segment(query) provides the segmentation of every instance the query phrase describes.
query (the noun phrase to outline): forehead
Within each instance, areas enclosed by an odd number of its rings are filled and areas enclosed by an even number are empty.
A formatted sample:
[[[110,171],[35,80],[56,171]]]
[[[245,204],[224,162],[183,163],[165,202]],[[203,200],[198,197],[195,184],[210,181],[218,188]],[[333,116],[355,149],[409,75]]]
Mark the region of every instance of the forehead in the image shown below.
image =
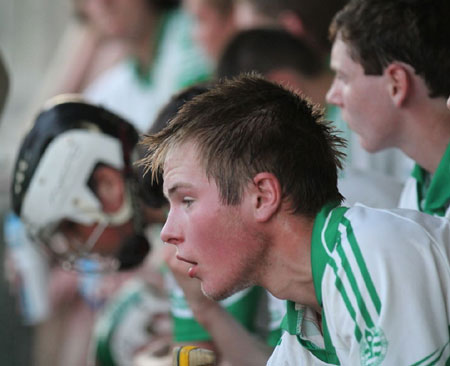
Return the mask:
[[[206,179],[206,174],[204,169],[198,156],[198,153],[195,144],[191,142],[186,142],[182,144],[170,148],[170,149],[167,153],[164,164],[164,187],[168,189],[172,185],[180,183],[182,181],[186,181],[194,179],[194,177]]]
[[[353,66],[353,67],[358,66],[362,67],[361,65],[353,60],[350,53],[350,48],[347,43],[343,41],[340,37],[337,37],[333,44],[331,52],[331,67],[336,70],[346,67]]]

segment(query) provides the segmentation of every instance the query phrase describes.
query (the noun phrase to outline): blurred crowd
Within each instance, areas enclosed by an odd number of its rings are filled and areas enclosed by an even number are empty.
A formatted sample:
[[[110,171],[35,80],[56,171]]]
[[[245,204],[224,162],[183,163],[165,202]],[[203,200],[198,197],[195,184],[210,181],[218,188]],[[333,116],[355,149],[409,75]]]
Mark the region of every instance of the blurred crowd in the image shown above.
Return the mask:
[[[176,260],[174,250],[164,245],[159,236],[168,211],[159,186],[135,162],[146,156],[137,142],[143,136],[161,131],[186,102],[212,89],[216,82],[237,77],[243,73],[258,74],[307,98],[318,108],[346,140],[344,166],[339,173],[339,188],[348,206],[357,203],[380,208],[398,207],[402,190],[417,159],[402,148],[402,142],[386,142],[386,147],[401,147],[372,154],[383,149],[367,147],[369,139],[346,120],[343,89],[339,89],[341,80],[352,76],[341,75],[336,39],[330,38],[330,23],[348,0],[315,1],[311,0],[72,0],[73,16],[60,40],[66,51],[45,82],[46,87],[30,104],[34,118],[26,123],[30,129],[19,147],[11,181],[11,207],[4,219],[5,260],[3,266],[8,284],[17,301],[24,324],[34,329],[32,356],[34,366],[134,366],[171,365],[173,347],[189,344],[213,350],[220,365],[264,365],[280,338],[286,303],[258,286],[250,287],[221,302],[218,309],[206,303],[199,284],[186,276],[188,267]],[[52,139],[72,129],[98,130],[114,137],[125,157],[115,158],[115,147],[100,139],[84,142],[71,152],[63,147],[51,157],[43,153]],[[59,231],[87,246],[95,245],[102,258],[57,240]],[[8,85],[14,82],[14,75],[8,75],[6,64],[0,73],[0,114],[7,97]],[[91,211],[84,211],[74,204],[54,204],[60,197],[73,201],[83,199]],[[133,231],[132,251],[122,254],[120,241]],[[69,225],[73,223],[96,226],[88,231]],[[34,174],[48,181],[39,187]],[[107,165],[120,169],[118,178]],[[226,334],[227,326],[233,326],[234,335]],[[58,170],[75,172],[68,178]],[[374,106],[367,114],[382,113]],[[380,140],[387,141],[389,135],[380,133]],[[107,261],[112,252],[116,261]],[[127,202],[115,201],[116,195]]]

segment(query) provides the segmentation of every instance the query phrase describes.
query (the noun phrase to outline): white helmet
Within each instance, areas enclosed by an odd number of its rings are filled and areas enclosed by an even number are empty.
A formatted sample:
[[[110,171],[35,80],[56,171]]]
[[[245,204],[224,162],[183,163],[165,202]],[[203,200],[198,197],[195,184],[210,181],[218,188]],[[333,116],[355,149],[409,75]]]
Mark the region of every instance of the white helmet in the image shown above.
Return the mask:
[[[114,114],[100,107],[83,102],[79,97],[69,96],[60,96],[51,100],[49,105],[39,114],[33,126],[24,139],[17,158],[13,175],[12,188],[12,205],[14,210],[22,219],[31,237],[45,243],[55,253],[65,256],[65,260],[86,254],[97,238],[92,238],[92,242],[76,253],[70,252],[64,241],[53,240],[59,236],[55,235],[58,226],[64,219],[84,225],[98,225],[101,229],[96,231],[98,236],[106,226],[123,224],[133,218],[135,211],[133,205],[133,193],[128,190],[123,206],[116,214],[106,214],[102,209],[102,204],[90,186],[92,173],[99,164],[107,165],[123,172],[126,181],[132,181],[132,155],[138,140],[138,134],[131,124]]]

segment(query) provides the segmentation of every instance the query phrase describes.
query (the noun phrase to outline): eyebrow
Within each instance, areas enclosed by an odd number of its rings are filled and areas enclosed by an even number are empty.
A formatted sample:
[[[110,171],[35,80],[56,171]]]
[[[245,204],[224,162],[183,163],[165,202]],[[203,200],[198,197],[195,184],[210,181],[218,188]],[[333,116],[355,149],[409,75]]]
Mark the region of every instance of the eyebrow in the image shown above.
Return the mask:
[[[183,188],[190,188],[193,186],[189,183],[177,183],[168,189],[167,193],[167,197],[173,196],[178,189]]]

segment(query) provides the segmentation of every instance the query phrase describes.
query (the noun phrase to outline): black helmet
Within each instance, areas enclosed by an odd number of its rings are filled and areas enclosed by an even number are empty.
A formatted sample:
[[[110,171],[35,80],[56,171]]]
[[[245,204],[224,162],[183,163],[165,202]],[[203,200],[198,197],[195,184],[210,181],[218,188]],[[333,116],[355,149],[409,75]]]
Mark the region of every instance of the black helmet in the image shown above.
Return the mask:
[[[65,260],[75,261],[75,256],[86,255],[90,248],[84,248],[76,253],[71,252],[60,240],[54,241],[58,225],[64,220],[86,225],[98,224],[104,228],[109,225],[120,225],[136,216],[133,193],[128,190],[123,206],[118,212],[111,215],[104,212],[100,201],[91,188],[89,183],[92,173],[99,164],[105,164],[123,172],[125,180],[132,181],[133,154],[138,140],[138,134],[132,125],[120,117],[101,107],[84,102],[78,95],[63,95],[51,99],[47,105],[39,114],[33,126],[24,138],[18,154],[14,170],[11,191],[13,209],[22,219],[30,236],[45,243],[48,248],[52,242],[51,251],[63,255]]]

